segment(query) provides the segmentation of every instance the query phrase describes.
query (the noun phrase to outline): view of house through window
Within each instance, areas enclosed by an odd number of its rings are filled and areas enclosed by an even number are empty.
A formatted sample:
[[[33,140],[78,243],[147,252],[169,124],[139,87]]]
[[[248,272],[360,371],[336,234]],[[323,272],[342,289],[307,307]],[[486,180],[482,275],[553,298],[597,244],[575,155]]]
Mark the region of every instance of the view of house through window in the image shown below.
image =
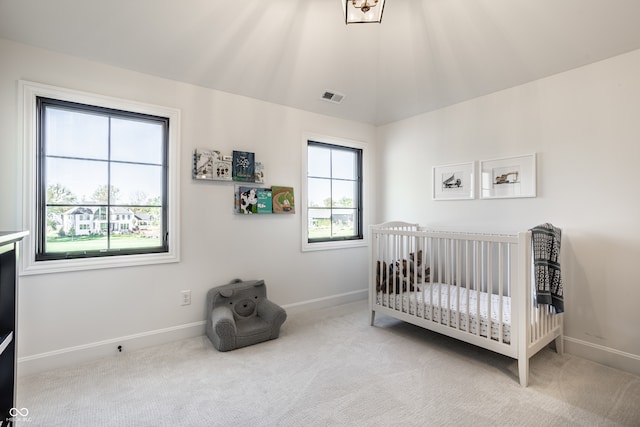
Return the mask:
[[[307,165],[308,169],[307,184],[307,197],[308,243],[319,242],[362,239],[362,150],[355,148],[312,141],[308,141]]]
[[[38,227],[36,260],[163,252],[168,250],[166,231],[167,181],[166,163],[169,119],[143,114],[110,109],[45,98],[37,98],[38,129],[37,168]]]

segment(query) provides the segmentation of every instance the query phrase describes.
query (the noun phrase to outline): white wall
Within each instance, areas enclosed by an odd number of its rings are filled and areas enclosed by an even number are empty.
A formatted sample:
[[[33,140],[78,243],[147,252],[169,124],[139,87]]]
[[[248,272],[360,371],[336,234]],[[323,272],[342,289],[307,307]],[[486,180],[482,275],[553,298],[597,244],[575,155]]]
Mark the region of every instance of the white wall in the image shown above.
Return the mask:
[[[570,352],[640,374],[640,276],[636,264],[640,258],[640,192],[637,187],[640,148],[640,50],[621,56],[382,127],[378,131],[379,186],[378,217],[381,221],[397,219],[419,222],[424,225],[477,227],[498,229],[524,230],[543,222],[551,222],[563,229],[562,263],[566,308],[565,321],[566,349]],[[446,201],[432,201],[432,166],[534,153],[538,156],[538,197],[529,199]]]
[[[181,156],[181,263],[166,265],[29,276],[22,276],[20,283],[18,348],[21,374],[115,353],[118,343],[126,350],[187,335],[202,334],[204,329],[206,291],[211,287],[224,284],[235,277],[266,279],[270,299],[294,309],[299,303],[310,302],[318,304],[366,297],[368,259],[366,248],[301,253],[301,214],[243,217],[232,214],[233,184],[201,182],[191,180],[191,153],[195,147],[212,147],[229,154],[233,149],[254,151],[267,168],[267,184],[293,186],[299,195],[301,187],[301,152],[303,133],[308,132],[361,141],[369,144],[370,159],[375,158],[375,130],[372,126],[323,116],[99,64],[18,44],[0,39],[0,191],[0,230],[21,228],[21,209],[17,205],[21,192],[21,143],[18,130],[18,80],[22,79],[131,100],[179,108],[182,113]],[[183,288],[192,290],[192,305],[180,307],[180,292]]]

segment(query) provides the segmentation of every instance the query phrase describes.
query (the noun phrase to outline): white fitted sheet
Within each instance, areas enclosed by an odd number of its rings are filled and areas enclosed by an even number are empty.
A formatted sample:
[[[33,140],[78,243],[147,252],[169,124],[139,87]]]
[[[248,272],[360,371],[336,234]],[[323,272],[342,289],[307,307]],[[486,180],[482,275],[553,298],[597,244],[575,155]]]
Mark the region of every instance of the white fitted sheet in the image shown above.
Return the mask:
[[[474,334],[478,334],[478,318],[480,325],[480,335],[486,337],[490,326],[491,334],[491,339],[498,340],[500,333],[500,323],[502,323],[502,340],[506,343],[511,343],[511,298],[507,296],[502,296],[469,290],[463,287],[437,283],[433,284],[418,284],[420,290],[399,294],[377,293],[377,304],[415,316],[433,321]],[[502,322],[498,321],[502,310]],[[491,314],[491,321],[489,322],[489,310]],[[458,292],[460,296],[459,301],[457,296]],[[478,306],[478,297],[480,302]]]

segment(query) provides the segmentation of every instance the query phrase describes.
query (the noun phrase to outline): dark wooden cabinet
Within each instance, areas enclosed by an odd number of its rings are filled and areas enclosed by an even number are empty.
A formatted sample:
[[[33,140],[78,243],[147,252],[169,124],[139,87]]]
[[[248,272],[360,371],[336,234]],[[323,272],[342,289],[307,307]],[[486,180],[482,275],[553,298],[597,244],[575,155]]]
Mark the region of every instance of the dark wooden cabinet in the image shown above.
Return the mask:
[[[0,426],[11,425],[11,409],[15,407],[16,356],[17,290],[17,265],[18,243],[28,232],[0,232]]]

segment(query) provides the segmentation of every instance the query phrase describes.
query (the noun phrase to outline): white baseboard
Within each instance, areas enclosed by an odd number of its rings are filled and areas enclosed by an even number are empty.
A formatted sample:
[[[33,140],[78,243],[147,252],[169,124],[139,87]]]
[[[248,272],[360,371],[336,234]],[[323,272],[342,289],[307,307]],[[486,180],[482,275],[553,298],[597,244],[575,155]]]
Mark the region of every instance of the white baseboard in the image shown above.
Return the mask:
[[[568,353],[614,368],[629,372],[635,375],[640,375],[640,356],[581,340],[565,336],[564,339],[564,350]]]
[[[118,346],[122,346],[122,351],[131,351],[193,337],[205,335],[205,320],[188,324],[105,340],[23,357],[18,358],[17,376],[26,376],[54,369],[66,367],[107,357],[112,357],[118,355]],[[329,307],[364,299],[368,296],[368,289],[361,290],[290,304],[282,306],[290,313],[299,312]]]
[[[188,324],[131,335],[96,342],[18,358],[17,376],[26,376],[54,369],[71,366],[77,364],[117,355],[119,351],[117,346],[122,346],[122,351],[130,351],[203,335],[205,330],[205,322],[201,321]]]
[[[368,295],[368,289],[366,288],[360,290],[314,299],[281,306],[289,313],[293,313],[305,311],[325,308],[348,303],[364,299],[366,299]]]

